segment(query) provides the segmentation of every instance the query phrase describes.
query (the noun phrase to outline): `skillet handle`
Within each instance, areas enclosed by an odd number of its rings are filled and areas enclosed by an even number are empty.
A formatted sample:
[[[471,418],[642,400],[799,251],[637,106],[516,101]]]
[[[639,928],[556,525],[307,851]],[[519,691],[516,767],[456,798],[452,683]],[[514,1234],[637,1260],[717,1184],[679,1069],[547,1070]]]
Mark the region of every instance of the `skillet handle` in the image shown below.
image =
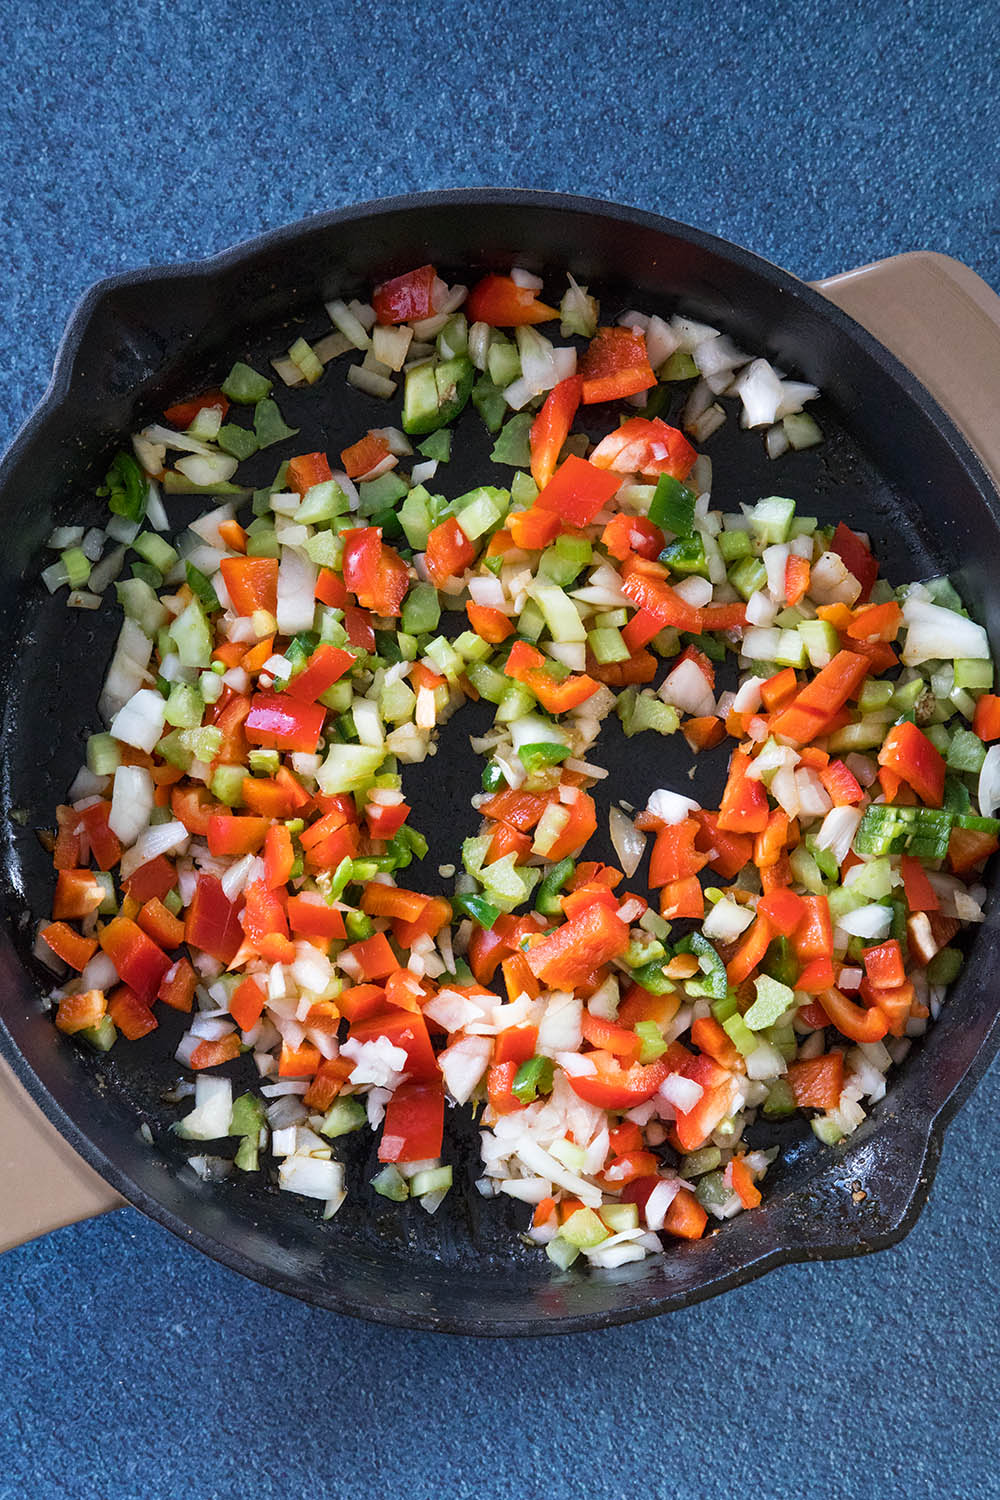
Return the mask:
[[[966,436],[1000,489],[1000,427],[996,419],[996,393],[1000,385],[1000,298],[974,271],[952,258],[934,251],[909,252],[813,283],[815,287],[868,330],[913,372]]]
[[[44,1115],[4,1061],[0,1057],[0,1190],[2,1194],[0,1213],[0,1252],[61,1227],[121,1206],[123,1201],[77,1154]]]

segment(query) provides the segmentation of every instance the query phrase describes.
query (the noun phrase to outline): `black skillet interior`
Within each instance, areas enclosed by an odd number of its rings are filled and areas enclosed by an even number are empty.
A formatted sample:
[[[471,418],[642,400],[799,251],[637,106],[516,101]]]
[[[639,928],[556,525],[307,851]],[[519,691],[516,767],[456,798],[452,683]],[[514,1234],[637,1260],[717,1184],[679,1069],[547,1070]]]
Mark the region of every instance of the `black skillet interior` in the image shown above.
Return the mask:
[[[990,975],[999,957],[993,928],[979,932],[966,973],[927,1043],[917,1047],[874,1115],[841,1152],[824,1149],[800,1125],[767,1132],[785,1147],[762,1206],[692,1246],[617,1272],[554,1274],[548,1260],[518,1243],[525,1209],[477,1195],[476,1136],[469,1120],[457,1122],[459,1183],[436,1216],[386,1203],[369,1190],[375,1147],[359,1142],[347,1151],[352,1191],[336,1219],[323,1224],[311,1205],[244,1173],[212,1186],[197,1181],[168,1127],[177,1115],[159,1097],[180,1071],[172,1059],[181,1019],[168,1012],[151,1038],[95,1058],[58,1037],[37,1004],[44,980],[30,958],[31,924],[50,904],[52,872],[32,830],[48,825],[97,722],[95,702],[117,626],[114,611],[72,612],[38,582],[44,539],[55,524],[103,519],[93,492],[120,437],[160,413],[168,401],[217,383],[237,357],[263,368],[300,333],[311,339],[329,330],[323,299],[367,294],[373,280],[431,259],[455,280],[516,262],[542,273],[555,301],[567,268],[600,295],[605,317],[631,306],[668,315],[678,309],[726,328],[745,347],[822,386],[825,398],[814,409],[827,437],[823,446],[769,463],[759,435],[742,432],[734,415],[704,446],[713,461],[715,503],[729,509],[774,492],[795,496],[804,512],[868,529],[891,580],[949,572],[997,641],[1000,604],[987,587],[998,553],[998,524],[989,482],[958,435],[922,390],[878,345],[793,278],[709,236],[640,213],[569,198],[485,191],[388,202],[325,216],[195,267],[134,273],[92,292],[67,335],[49,400],[5,460],[0,481],[9,530],[0,563],[2,610],[4,876],[9,916],[0,944],[5,1048],[28,1086],[69,1138],[128,1199],[234,1269],[321,1305],[395,1324],[486,1334],[529,1334],[599,1326],[666,1311],[724,1289],[783,1260],[864,1252],[897,1239],[920,1210],[939,1147],[932,1125],[995,1050]],[[475,823],[468,801],[481,770],[467,743],[477,712],[468,708],[445,729],[438,757],[406,772],[414,820],[432,846],[421,880],[431,889]],[[312,389],[275,393],[300,438],[245,465],[250,481],[269,481],[280,456],[318,448],[336,452],[368,428],[392,420],[390,408],[345,384],[343,359]],[[691,786],[712,802],[722,781],[725,750],[692,762],[681,741],[625,740],[612,720],[594,752],[612,772],[596,795],[605,813],[613,798],[642,806],[654,785]],[[471,409],[461,418],[455,457],[435,482],[458,495],[489,471],[489,441]],[[170,508],[179,526],[206,503],[179,499]],[[156,1136],[150,1149],[135,1134],[144,1121]]]

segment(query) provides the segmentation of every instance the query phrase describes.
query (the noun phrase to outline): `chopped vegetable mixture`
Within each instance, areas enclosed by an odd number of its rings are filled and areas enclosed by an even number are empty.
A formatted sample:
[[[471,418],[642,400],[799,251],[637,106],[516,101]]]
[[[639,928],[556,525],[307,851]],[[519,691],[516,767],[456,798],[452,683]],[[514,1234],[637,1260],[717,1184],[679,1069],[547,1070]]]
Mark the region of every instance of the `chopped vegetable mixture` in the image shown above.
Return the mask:
[[[612,323],[572,276],[557,309],[526,270],[449,287],[429,264],[375,287],[371,301],[328,303],[333,332],[271,361],[285,386],[312,385],[347,358],[347,380],[376,401],[401,396],[401,423],[338,436],[331,452],[300,453],[270,375],[239,362],[220,387],[173,406],[113,459],[104,488],[112,518],[106,529],[59,528],[44,581],[76,607],[99,608],[113,583],[124,617],[82,768],[48,838],[56,873],[51,919],[40,926],[36,951],[62,978],[51,996],[58,1029],[103,1051],[183,1018],[175,1101],[194,1100],[176,1127],[202,1177],[262,1172],[335,1214],[349,1188],[337,1138],[356,1131],[379,1132],[376,1193],[433,1212],[453,1186],[445,1118],[453,1106],[471,1106],[481,1131],[481,1193],[525,1204],[524,1236],[564,1269],[579,1257],[605,1268],[644,1258],[757,1204],[776,1148],[750,1147],[744,1131],[803,1111],[820,1140],[836,1144],[859,1126],[962,967],[958,930],[983,919],[981,869],[998,844],[1000,704],[986,635],[945,578],[891,587],[863,534],[822,525],[780,494],[728,512],[698,451],[736,402],[773,457],[823,440],[804,405],[819,395],[700,322],[628,311]],[[405,767],[435,753],[440,728],[471,698],[495,706],[493,728],[472,743],[484,767],[451,897],[423,893],[418,868],[428,843],[410,821]],[[703,807],[677,787],[650,787],[646,808],[609,807],[616,867],[586,857],[598,823],[601,724],[615,713],[626,735],[682,735],[694,756],[722,746],[717,805]],[[512,478],[447,498],[451,448],[479,420],[496,436],[492,457]],[[164,496],[204,493],[213,506],[172,544]],[[276,479],[252,494],[239,484],[239,463],[274,444]],[[682,392],[681,428],[663,419]]]

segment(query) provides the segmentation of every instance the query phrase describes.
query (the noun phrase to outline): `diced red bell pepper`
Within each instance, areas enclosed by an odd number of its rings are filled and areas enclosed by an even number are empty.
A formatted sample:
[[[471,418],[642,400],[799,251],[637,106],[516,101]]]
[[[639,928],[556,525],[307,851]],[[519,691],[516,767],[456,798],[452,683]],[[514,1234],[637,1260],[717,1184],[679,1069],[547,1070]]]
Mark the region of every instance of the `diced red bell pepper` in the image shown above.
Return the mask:
[[[742,1157],[734,1157],[731,1161],[728,1168],[728,1174],[731,1185],[739,1197],[744,1209],[750,1209],[758,1206],[762,1198],[760,1191],[756,1186],[750,1171]]]
[[[251,616],[257,611],[264,611],[274,616],[277,610],[277,588],[279,563],[276,558],[255,557],[222,558],[220,569],[228,596],[234,612],[243,617]]]
[[[906,974],[899,942],[895,939],[891,939],[863,951],[863,960],[867,977],[874,988],[895,988],[906,982]]]
[[[141,906],[152,897],[162,900],[176,884],[176,871],[170,860],[161,855],[140,866],[122,882],[123,891]]]
[[[310,488],[317,484],[329,481],[333,476],[325,453],[316,452],[309,454],[297,456],[288,461],[287,482],[290,488],[304,498]]]
[[[398,616],[410,581],[408,567],[396,551],[383,543],[381,527],[354,528],[342,533],[344,547],[342,570],[345,586],[356,595],[361,606],[384,616]]]
[[[794,696],[798,688],[798,681],[794,668],[786,667],[761,684],[761,696],[764,707],[769,713],[781,707]]]
[[[331,686],[338,681],[355,665],[356,657],[352,653],[327,643],[322,643],[316,648],[302,672],[292,677],[284,691],[286,695],[302,702],[313,703]]]
[[[392,1044],[407,1052],[406,1072],[415,1080],[426,1080],[440,1077],[440,1072],[423,1016],[403,1009],[393,1008],[352,1023],[350,1033],[353,1039],[363,1042],[385,1036]]]
[[[672,588],[661,565],[634,555],[625,560],[623,567],[622,591],[649,617],[657,621],[657,631],[669,627],[695,634],[702,634],[704,622],[703,613],[690,604]],[[646,642],[636,638],[636,632],[630,630],[631,620],[622,635],[631,650]]]
[[[864,791],[854,776],[841,760],[833,760],[819,772],[822,783],[835,806],[856,805],[864,798]]]
[[[594,1048],[614,1055],[626,1066],[638,1060],[641,1047],[641,1038],[634,1032],[606,1019],[593,1015],[585,1009],[582,1015],[582,1029],[584,1039]]]
[[[727,976],[729,984],[735,988],[751,975],[763,960],[773,935],[769,920],[758,909],[758,914],[737,951],[727,966]]]
[[[832,960],[826,956],[810,960],[804,964],[796,981],[796,988],[806,994],[821,995],[833,986],[835,979]]]
[[[398,918],[411,922],[417,921],[432,898],[422,893],[404,888],[375,881],[371,881],[366,884],[361,897],[361,910],[371,916]]]
[[[55,1026],[66,1035],[72,1035],[98,1025],[104,1017],[107,1008],[105,994],[101,989],[92,989],[64,996],[60,999],[55,1018]]]
[[[662,827],[657,834],[650,860],[649,885],[652,889],[695,876],[707,863],[707,855],[696,851],[695,844],[699,831],[699,825],[692,817],[680,823]]]
[[[632,552],[651,559],[657,558],[664,545],[664,533],[645,517],[632,516],[622,512],[613,518],[604,528],[601,541],[611,557],[624,561]]]
[[[263,1012],[266,996],[265,991],[257,980],[251,976],[244,979],[232,994],[230,1001],[230,1013],[241,1030],[245,1032],[255,1026]]]
[[[315,596],[322,602],[332,607],[342,609],[350,603],[350,597],[348,592],[339,576],[327,567],[319,571],[315,588]]]
[[[680,1188],[668,1208],[663,1225],[663,1232],[675,1238],[690,1240],[696,1240],[701,1238],[707,1225],[708,1215],[693,1193],[688,1188]]]
[[[134,921],[125,917],[116,917],[101,930],[99,938],[101,948],[111,960],[120,978],[143,1002],[150,1003],[156,996],[161,983],[171,966],[171,959],[142,930]]]
[[[550,862],[555,863],[564,858],[576,855],[595,832],[597,827],[596,808],[594,801],[587,793],[580,791],[575,801],[566,805],[569,813],[569,818],[549,850],[547,857]]]
[[[425,555],[425,565],[430,579],[437,585],[449,578],[463,573],[476,558],[476,547],[466,536],[456,518],[449,517],[430,530]]]
[[[387,1105],[382,1136],[378,1151],[378,1161],[397,1163],[436,1159],[441,1155],[443,1136],[444,1108],[443,1086],[437,1082],[404,1082],[394,1092]]]
[[[530,464],[532,476],[541,491],[555,473],[560,453],[567,438],[579,405],[581,396],[581,380],[575,374],[559,382],[549,393],[530,430]]]
[[[558,311],[538,300],[538,293],[534,288],[519,286],[511,277],[500,275],[487,275],[472,288],[468,295],[465,310],[470,323],[483,322],[496,327],[509,327],[539,324],[558,317]]]
[[[104,888],[90,869],[66,869],[58,871],[52,911],[53,917],[59,921],[81,919],[90,915],[98,909],[106,897]]]
[[[789,1064],[786,1076],[798,1108],[816,1108],[828,1111],[837,1108],[843,1087],[843,1053],[833,1052],[814,1058],[796,1061]]]
[[[190,946],[206,953],[228,966],[243,942],[243,930],[238,919],[236,907],[226,897],[219,879],[213,875],[202,873],[198,877],[194,895],[186,913],[185,928],[185,939]]]
[[[693,815],[701,830],[695,839],[695,847],[708,856],[708,866],[725,879],[732,879],[753,857],[754,841],[752,836],[720,830],[718,814],[698,810]]]
[[[346,935],[342,913],[336,908],[327,904],[321,897],[317,899],[306,893],[289,897],[287,905],[288,924],[292,932],[304,937],[315,937],[327,940],[342,940]]]
[[[900,860],[901,872],[903,876],[905,896],[909,912],[926,911],[935,911],[939,909],[939,900],[920,860],[913,856],[903,854]]]
[[[674,1070],[700,1084],[703,1090],[702,1096],[689,1111],[678,1111],[675,1129],[681,1149],[687,1152],[699,1149],[724,1118],[730,1113],[737,1088],[736,1082],[730,1073],[705,1054],[689,1058]]]
[[[867,644],[895,642],[903,622],[903,615],[899,604],[894,601],[889,601],[882,604],[861,606],[856,610],[846,630],[846,634],[850,641]]]
[[[868,659],[851,651],[841,651],[807,683],[770,724],[771,733],[804,745],[827,730],[829,722],[859,688],[871,667]]]
[[[747,773],[751,765],[750,757],[738,749],[732,755],[727,782],[720,805],[718,827],[724,832],[749,833],[761,833],[767,828],[769,813],[767,793],[761,781],[749,777]]]
[[[342,957],[348,957],[356,962],[362,981],[367,982],[382,979],[401,968],[384,933],[379,932],[368,938],[354,944],[345,951]]]
[[[344,608],[344,627],[351,645],[372,653],[376,645],[374,627],[369,610],[356,605],[346,604]]]
[[[522,832],[531,831],[537,824],[549,803],[549,797],[514,789],[506,789],[495,794],[481,806],[480,810],[486,818],[507,823]]]
[[[697,1018],[691,1025],[691,1040],[694,1046],[706,1054],[721,1067],[731,1072],[745,1071],[745,1064],[742,1056],[721,1025],[712,1016]]]
[[[757,906],[757,911],[765,916],[776,934],[783,937],[792,937],[806,915],[807,908],[803,898],[790,889],[775,889],[762,897]]]
[[[230,405],[228,398],[218,389],[213,389],[189,400],[173,404],[164,411],[165,421],[177,430],[186,431],[192,424],[200,412],[207,409],[218,408],[224,421]]]
[[[138,925],[163,949],[176,949],[184,940],[184,922],[167,909],[158,898],[152,897],[141,907],[137,917]]]
[[[182,957],[169,968],[162,979],[157,992],[157,998],[172,1008],[189,1014],[192,1009],[194,993],[198,983],[198,977],[188,959]]]
[[[492,1065],[487,1069],[487,1092],[488,1104],[496,1115],[501,1116],[516,1113],[527,1106],[513,1091],[513,1086],[519,1065],[513,1060]]]
[[[484,640],[491,644],[500,644],[511,635],[515,633],[515,625],[508,615],[495,608],[477,604],[470,600],[466,605],[466,611],[471,628]]]
[[[159,1024],[149,1005],[143,1001],[126,985],[118,986],[108,1000],[108,1014],[120,1032],[129,1040],[138,1040],[156,1029]]]
[[[315,1075],[323,1059],[319,1049],[311,1042],[303,1041],[295,1048],[283,1042],[279,1059],[279,1077],[292,1078],[310,1078]]]
[[[497,1035],[494,1042],[492,1061],[496,1065],[512,1062],[519,1066],[528,1061],[535,1055],[538,1032],[538,1027],[531,1025],[521,1025],[508,1028]]]
[[[696,875],[687,878],[669,882],[662,887],[660,898],[660,914],[668,921],[684,919],[700,919],[704,917],[704,891]]]
[[[192,1070],[197,1071],[221,1065],[234,1060],[240,1055],[241,1047],[239,1038],[234,1032],[217,1040],[202,1040],[191,1054],[189,1065]]]
[[[559,518],[554,512],[533,507],[527,510],[512,513],[508,516],[507,525],[514,545],[525,550],[538,550],[546,546],[558,535],[560,528]]]
[[[976,868],[997,851],[998,841],[995,836],[986,832],[966,829],[956,827],[951,830],[948,849],[948,861],[951,871],[957,875],[963,875]]]
[[[99,868],[103,871],[111,869],[121,859],[122,847],[116,835],[110,830],[109,821],[111,802],[102,799],[79,812],[78,817],[90,846],[91,853]]]
[[[788,556],[786,563],[784,584],[786,601],[789,607],[795,607],[808,591],[811,579],[811,565],[807,559],[793,553]]]
[[[253,698],[245,728],[246,738],[252,744],[269,748],[310,753],[315,753],[320,739],[326,712],[322,705],[297,702],[286,694],[256,693]]]
[[[589,524],[617,492],[623,482],[620,475],[598,469],[590,462],[571,453],[556,470],[553,476],[540,492],[533,508],[555,514],[567,525],[581,527]]]
[[[582,384],[582,404],[620,400],[654,386],[657,380],[648,359],[645,338],[627,326],[600,327],[581,357],[579,368]]]
[[[655,677],[657,669],[657,659],[650,651],[642,649],[634,651],[627,661],[603,663],[597,662],[588,646],[586,661],[587,675],[614,688],[649,683]]]
[[[58,806],[56,810],[57,822],[57,830],[55,844],[53,850],[53,865],[56,870],[75,869],[80,866],[81,854],[79,831],[80,816],[72,807]]]
[[[973,720],[973,730],[982,741],[989,742],[1000,739],[1000,697],[992,693],[985,693],[978,699]]]
[[[432,298],[437,272],[433,265],[427,264],[388,280],[375,287],[372,300],[378,324],[386,326],[412,321],[420,321],[432,316],[434,310]]]
[[[890,729],[878,754],[878,762],[904,780],[926,805],[940,807],[943,799],[946,763],[936,747],[915,724],[905,720]]]
[[[527,951],[527,961],[533,973],[549,987],[570,990],[585,982],[593,971],[624,952],[628,945],[628,927],[617,916],[599,905],[590,905],[572,921],[566,923]]]
[[[41,937],[52,952],[70,967],[79,972],[83,970],[96,951],[98,945],[96,939],[84,937],[63,921],[56,921],[41,929]]]
[[[268,819],[264,817],[213,814],[210,818],[207,839],[210,853],[215,856],[232,856],[237,857],[256,852],[262,847],[269,827]]]
[[[833,931],[828,899],[825,895],[808,894],[800,898],[805,908],[804,916],[795,933],[794,944],[797,955],[803,963],[819,958],[830,958],[833,952]]]
[[[392,839],[406,821],[411,810],[409,805],[403,802],[390,805],[368,801],[365,807],[363,816],[371,837],[375,839],[386,840]]]
[[[836,528],[829,549],[839,555],[850,573],[856,578],[861,585],[859,601],[863,603],[868,600],[878,575],[878,565],[872,553],[859,536],[843,523],[839,522]]]
[[[269,826],[265,840],[264,856],[265,872],[264,880],[269,889],[278,889],[286,885],[291,876],[295,856],[290,834],[287,828],[279,823]]]
[[[888,1020],[884,1013],[875,1006],[867,1009],[854,1003],[834,986],[820,993],[820,1003],[834,1026],[846,1037],[856,1042],[873,1042],[881,1039],[888,1029]]]
[[[596,1050],[585,1054],[597,1070],[593,1073],[567,1077],[570,1085],[576,1094],[590,1104],[606,1110],[628,1110],[651,1098],[667,1076],[667,1065],[661,1060],[645,1065],[633,1063],[625,1069],[611,1053]]]
[[[686,479],[697,458],[696,451],[680,431],[658,418],[650,419],[635,417],[625,421],[601,441],[590,458],[597,467],[613,469],[621,473],[667,474],[681,481]]]

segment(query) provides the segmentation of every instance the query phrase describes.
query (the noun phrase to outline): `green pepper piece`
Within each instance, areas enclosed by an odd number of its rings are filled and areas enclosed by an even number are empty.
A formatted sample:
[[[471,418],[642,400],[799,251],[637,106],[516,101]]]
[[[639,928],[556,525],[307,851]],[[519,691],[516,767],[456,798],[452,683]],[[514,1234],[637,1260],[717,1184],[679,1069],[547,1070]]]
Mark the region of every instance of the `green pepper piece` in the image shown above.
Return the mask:
[[[511,1090],[521,1103],[526,1104],[530,1103],[540,1094],[550,1094],[552,1089],[554,1074],[553,1062],[550,1058],[536,1055],[521,1065],[517,1070]]]
[[[495,906],[482,895],[468,894],[454,896],[451,901],[453,913],[470,917],[484,929],[490,929],[500,915],[499,908]]]

